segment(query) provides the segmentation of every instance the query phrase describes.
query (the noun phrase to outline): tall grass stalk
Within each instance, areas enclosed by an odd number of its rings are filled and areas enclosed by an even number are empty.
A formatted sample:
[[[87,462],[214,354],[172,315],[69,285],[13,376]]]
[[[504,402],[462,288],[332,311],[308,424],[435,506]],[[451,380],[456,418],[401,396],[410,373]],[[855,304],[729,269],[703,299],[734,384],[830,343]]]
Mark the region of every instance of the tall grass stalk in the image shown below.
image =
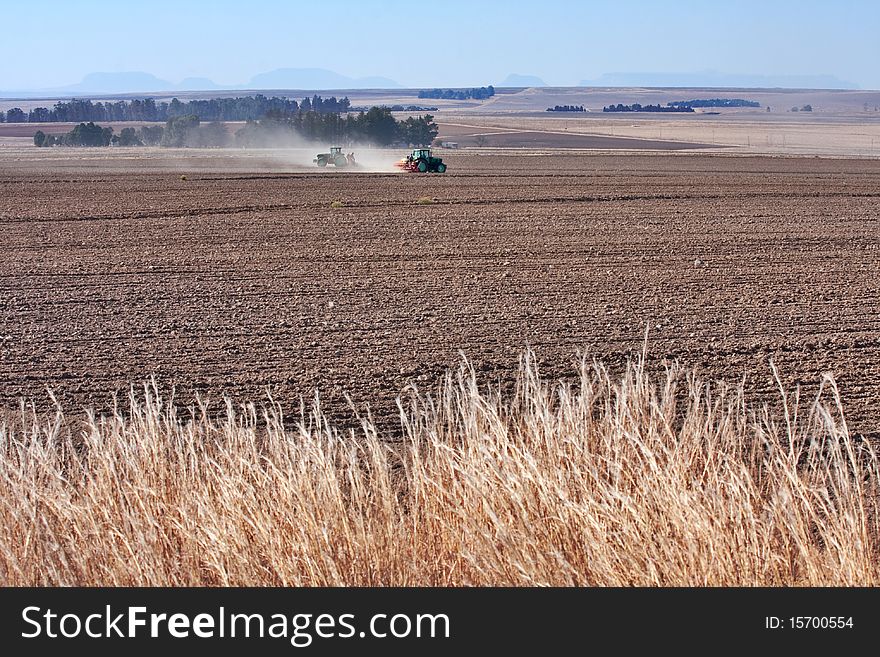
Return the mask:
[[[366,417],[358,431],[338,431],[327,420],[318,402],[299,408],[291,422],[276,401],[238,407],[228,401],[220,419],[203,404],[185,410],[164,402],[153,384],[132,395],[125,411],[74,422],[60,414],[51,419],[24,409],[0,428],[0,585],[684,585],[876,585],[880,580],[880,472],[872,446],[849,435],[833,379],[824,380],[820,398],[804,407],[798,397],[786,396],[779,414],[747,408],[741,390],[712,386],[672,366],[662,375],[649,375],[640,359],[630,363],[621,375],[613,375],[600,364],[582,360],[574,385],[542,379],[532,354],[526,353],[513,392],[483,387],[468,363],[451,372],[429,393],[412,391],[399,402],[403,441],[389,442]]]

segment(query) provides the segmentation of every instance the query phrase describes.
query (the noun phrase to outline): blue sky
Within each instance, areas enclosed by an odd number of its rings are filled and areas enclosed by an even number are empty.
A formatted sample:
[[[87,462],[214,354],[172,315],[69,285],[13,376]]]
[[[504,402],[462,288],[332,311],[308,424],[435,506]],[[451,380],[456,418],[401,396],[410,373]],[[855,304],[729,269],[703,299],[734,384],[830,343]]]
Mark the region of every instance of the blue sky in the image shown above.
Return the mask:
[[[254,0],[249,2],[156,0],[134,4],[96,0],[77,2],[4,2],[0,46],[0,89],[46,88],[78,82],[85,74],[97,71],[145,71],[174,82],[188,76],[204,76],[223,84],[244,82],[257,73],[284,67],[321,67],[352,77],[386,76],[406,86],[458,86],[497,83],[512,72],[536,75],[553,85],[568,85],[614,72],[694,72],[710,69],[731,73],[833,75],[866,88],[880,88],[880,3],[875,0],[693,2],[689,1],[511,2],[449,0],[289,2]]]

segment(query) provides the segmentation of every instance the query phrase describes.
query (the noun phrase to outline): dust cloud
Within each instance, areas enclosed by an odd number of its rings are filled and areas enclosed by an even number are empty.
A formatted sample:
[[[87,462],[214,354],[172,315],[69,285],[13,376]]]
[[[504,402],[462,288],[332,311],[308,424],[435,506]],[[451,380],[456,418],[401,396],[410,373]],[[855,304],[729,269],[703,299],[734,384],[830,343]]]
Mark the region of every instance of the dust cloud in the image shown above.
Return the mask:
[[[318,143],[296,148],[288,148],[281,150],[274,149],[271,153],[267,153],[277,165],[326,172],[356,173],[361,172],[392,173],[401,171],[395,167],[395,163],[406,156],[410,150],[403,148],[378,148],[374,146],[362,145],[352,145],[342,146],[342,154],[354,154],[354,164],[341,167],[329,164],[325,167],[319,167],[314,161],[319,153],[329,153],[330,145]]]
[[[264,164],[270,165],[272,170],[311,170],[325,172],[399,172],[394,164],[410,152],[406,147],[392,148],[381,148],[367,142],[328,142],[305,139],[285,126],[276,126],[261,124],[258,128],[244,127],[235,138],[246,151],[262,153]],[[354,154],[354,164],[338,167],[330,163],[325,167],[319,167],[315,161],[319,153],[329,153],[332,146],[340,146],[344,155]],[[226,155],[242,149],[234,147],[224,150]]]

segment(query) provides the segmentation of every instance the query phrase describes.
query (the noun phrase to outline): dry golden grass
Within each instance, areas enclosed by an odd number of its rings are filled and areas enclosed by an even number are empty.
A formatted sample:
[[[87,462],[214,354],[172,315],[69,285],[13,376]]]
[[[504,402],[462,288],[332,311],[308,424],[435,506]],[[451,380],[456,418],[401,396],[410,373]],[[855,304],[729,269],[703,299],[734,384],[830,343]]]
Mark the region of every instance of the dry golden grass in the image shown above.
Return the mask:
[[[81,433],[60,416],[48,421],[27,412],[0,428],[0,585],[877,585],[880,575],[878,459],[869,445],[850,436],[840,413],[834,381],[825,381],[823,397],[832,403],[801,408],[796,398],[783,397],[784,411],[776,418],[746,409],[740,391],[715,389],[674,368],[653,380],[638,360],[615,378],[600,365],[582,362],[577,386],[542,381],[531,355],[525,355],[513,394],[481,388],[469,366],[449,374],[431,395],[413,393],[400,403],[404,441],[393,445],[379,436],[367,417],[360,432],[341,433],[328,425],[318,406],[300,409],[297,429],[286,429],[281,407],[274,402],[237,409],[228,403],[225,419],[212,419],[202,405],[183,413],[162,402],[150,386],[126,413],[84,420]]]

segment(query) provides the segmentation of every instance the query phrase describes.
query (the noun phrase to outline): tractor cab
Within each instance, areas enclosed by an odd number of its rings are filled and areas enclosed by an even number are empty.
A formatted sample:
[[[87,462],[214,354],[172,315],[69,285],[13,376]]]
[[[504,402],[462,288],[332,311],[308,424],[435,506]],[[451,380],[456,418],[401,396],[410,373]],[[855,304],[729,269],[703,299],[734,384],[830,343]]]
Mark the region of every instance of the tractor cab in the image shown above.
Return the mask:
[[[341,147],[339,146],[332,146],[330,149],[330,157],[334,157],[341,154]]]
[[[414,149],[412,152],[411,157],[413,160],[417,160],[421,159],[428,160],[431,158],[431,149]]]

